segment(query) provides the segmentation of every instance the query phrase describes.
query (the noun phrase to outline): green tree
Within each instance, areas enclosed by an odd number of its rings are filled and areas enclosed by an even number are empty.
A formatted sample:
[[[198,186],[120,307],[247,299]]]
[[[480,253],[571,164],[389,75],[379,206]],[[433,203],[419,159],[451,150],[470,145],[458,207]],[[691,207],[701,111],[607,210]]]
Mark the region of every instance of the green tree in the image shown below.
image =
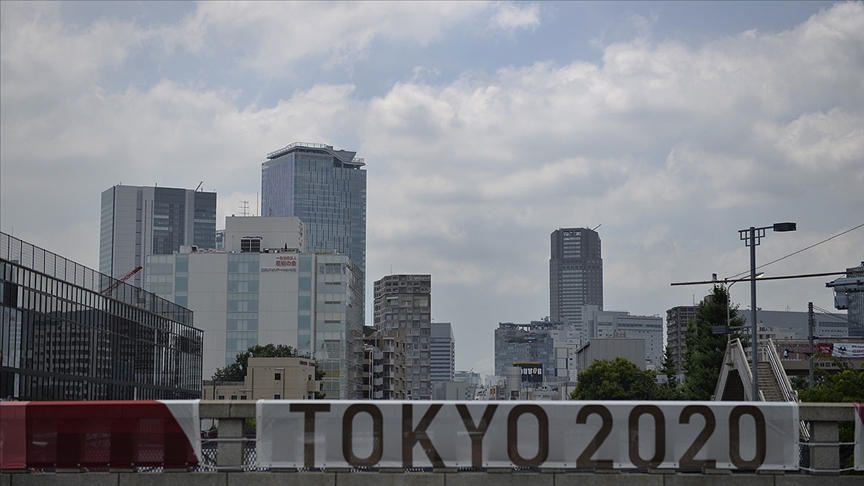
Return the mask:
[[[678,372],[671,347],[667,346],[665,352],[665,354],[660,374],[665,375],[667,379],[665,385],[667,388],[677,388],[678,384],[678,380],[677,378]]]
[[[657,384],[655,372],[641,370],[633,363],[622,357],[617,357],[613,360],[599,360],[580,373],[577,378],[577,385],[569,397],[573,400],[664,400],[671,399],[672,395],[669,390]]]
[[[223,368],[218,368],[213,376],[213,380],[226,381],[243,381],[246,375],[249,357],[295,357],[299,356],[298,351],[294,348],[282,344],[276,345],[271,343],[263,346],[259,345],[251,346],[248,350],[237,355],[235,362]],[[316,376],[317,374],[317,364],[316,366]]]
[[[678,382],[678,369],[671,348],[667,346],[665,353],[663,364],[659,374],[665,375],[666,381],[661,386],[661,393],[666,397],[661,399],[678,400],[682,398],[682,394]]]
[[[696,310],[694,319],[688,323],[683,356],[683,364],[685,379],[682,389],[683,398],[691,400],[710,400],[715,390],[722,366],[727,343],[729,339],[741,338],[741,334],[736,330],[729,335],[721,334],[715,335],[712,330],[712,326],[725,326],[727,322],[727,313],[728,297],[727,288],[715,284],[710,295],[700,303]],[[737,306],[728,308],[728,314],[731,326],[744,326],[745,320],[737,314]]]
[[[817,379],[813,386],[798,392],[800,401],[805,402],[859,403],[864,402],[864,366],[858,369],[851,368],[846,360],[834,357],[829,357],[840,370],[836,373],[830,373],[817,368]],[[853,446],[840,446],[840,465],[845,468],[852,468],[854,460]],[[841,423],[839,429],[839,441],[847,443],[854,441],[854,425],[847,423]],[[817,355],[821,357],[828,357],[823,355]]]

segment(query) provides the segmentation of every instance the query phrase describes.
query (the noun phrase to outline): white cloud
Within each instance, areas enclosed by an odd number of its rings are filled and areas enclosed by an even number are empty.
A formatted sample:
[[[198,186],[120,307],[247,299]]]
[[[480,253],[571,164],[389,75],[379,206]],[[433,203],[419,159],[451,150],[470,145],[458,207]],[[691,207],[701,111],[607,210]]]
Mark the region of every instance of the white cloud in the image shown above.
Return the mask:
[[[489,26],[493,29],[511,30],[522,29],[533,29],[537,27],[541,24],[540,11],[539,5],[535,3],[525,5],[516,3],[504,2],[500,2],[494,5],[494,13],[489,20]]]
[[[206,3],[174,27],[137,25],[105,20],[73,28],[59,16],[55,5],[2,3],[0,146],[3,230],[94,267],[98,251],[99,192],[116,183],[194,187],[200,182],[219,194],[219,217],[238,212],[240,200],[253,202],[260,187],[260,165],[266,153],[293,141],[323,142],[356,151],[368,161],[368,283],[390,272],[433,273],[435,319],[469,327],[479,357],[490,355],[491,328],[499,321],[524,322],[547,314],[549,233],[560,226],[602,226],[607,308],[654,314],[689,301],[703,289],[669,288],[669,282],[729,275],[746,268],[747,252],[736,236],[739,228],[785,220],[798,221],[799,232],[770,238],[760,248],[760,261],[769,261],[861,222],[864,215],[864,85],[864,5],[839,3],[782,32],[756,30],[691,48],[670,38],[658,43],[644,38],[605,46],[601,63],[567,59],[507,66],[491,72],[471,70],[449,79],[418,58],[405,65],[405,79],[371,81],[390,87],[380,96],[365,99],[360,85],[322,81],[309,89],[286,90],[279,102],[261,106],[245,102],[243,86],[212,87],[169,70],[147,86],[112,86],[106,76],[160,50],[159,38],[179,56],[250,67],[256,76],[288,75],[300,60],[339,64],[363,55],[375,56],[377,41],[429,45],[462,25],[515,8],[531,12],[537,5],[465,3]],[[774,274],[834,271],[858,263],[864,239],[861,231],[770,268]],[[765,289],[765,301],[806,308],[806,298],[830,307],[830,293],[794,283]],[[546,28],[517,18],[511,22],[520,28]]]
[[[118,67],[127,59],[130,53],[148,39],[148,33],[129,23],[98,20],[87,26],[76,28],[62,21],[59,3],[27,2],[1,2],[0,7],[0,72],[2,76],[2,101],[5,114],[23,109],[22,105],[27,104],[27,109],[32,109],[34,103],[43,110],[49,109],[68,95],[93,86],[97,81],[101,72]]]
[[[425,45],[436,39],[446,30],[486,9],[485,4],[472,2],[421,2],[413,3],[391,2],[203,2],[198,4],[195,12],[180,25],[166,30],[164,34],[169,46],[183,48],[192,52],[212,57],[221,56],[226,50],[239,57],[241,64],[269,76],[291,75],[293,65],[301,60],[319,60],[320,64],[334,66],[349,63],[358,56],[365,56],[373,42],[380,40],[395,42],[407,42]]]

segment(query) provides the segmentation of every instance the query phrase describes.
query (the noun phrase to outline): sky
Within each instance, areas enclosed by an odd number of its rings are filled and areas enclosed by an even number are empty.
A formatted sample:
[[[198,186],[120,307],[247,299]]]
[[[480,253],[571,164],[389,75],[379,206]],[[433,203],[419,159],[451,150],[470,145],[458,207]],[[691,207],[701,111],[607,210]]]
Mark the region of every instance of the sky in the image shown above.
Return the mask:
[[[261,165],[267,153],[294,142],[322,143],[357,152],[367,163],[367,324],[371,324],[371,283],[391,273],[432,274],[432,318],[453,324],[458,369],[491,374],[494,366],[493,331],[500,322],[526,323],[549,315],[550,234],[559,227],[596,227],[602,241],[605,309],[665,317],[667,308],[699,302],[711,285],[674,286],[670,283],[732,277],[749,270],[749,252],[737,231],[787,221],[797,222],[796,233],[767,233],[757,250],[757,265],[788,257],[759,269],[768,277],[841,271],[864,262],[864,4],[823,2],[251,2],[0,2],[0,231],[98,269],[100,192],[116,184],[194,188],[217,192],[217,228],[246,201],[257,214]],[[833,311],[833,295],[825,277],[758,282],[757,308],[806,312],[808,302]],[[731,299],[745,311],[751,302],[746,284],[730,287]]]

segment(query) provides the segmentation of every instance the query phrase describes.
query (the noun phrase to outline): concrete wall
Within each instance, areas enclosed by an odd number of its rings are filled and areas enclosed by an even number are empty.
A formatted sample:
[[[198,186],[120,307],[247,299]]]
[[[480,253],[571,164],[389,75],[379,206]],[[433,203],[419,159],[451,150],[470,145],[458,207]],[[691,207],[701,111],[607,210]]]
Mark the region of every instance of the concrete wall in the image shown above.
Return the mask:
[[[826,477],[795,474],[781,475],[765,474],[673,474],[619,473],[592,474],[588,473],[515,473],[506,470],[499,472],[455,472],[425,473],[322,472],[300,473],[265,472],[177,473],[40,473],[0,474],[0,486],[40,486],[45,485],[82,486],[229,486],[251,484],[258,486],[282,485],[341,486],[388,486],[395,485],[422,486],[598,486],[684,486],[699,485],[722,486],[805,486],[826,484]],[[832,486],[861,485],[862,476],[842,476],[829,478]]]

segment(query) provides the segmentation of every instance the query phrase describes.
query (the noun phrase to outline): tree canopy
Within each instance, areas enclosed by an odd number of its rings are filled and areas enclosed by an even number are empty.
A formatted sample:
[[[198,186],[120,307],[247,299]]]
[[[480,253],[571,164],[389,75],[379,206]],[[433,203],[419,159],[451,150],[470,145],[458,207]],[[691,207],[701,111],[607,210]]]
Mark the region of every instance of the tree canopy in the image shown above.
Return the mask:
[[[263,346],[259,345],[251,346],[248,350],[237,355],[235,362],[223,368],[218,368],[214,374],[212,379],[222,381],[243,381],[246,375],[249,357],[295,357],[299,356],[297,349],[282,344],[276,345],[271,343]]]
[[[841,370],[836,373],[828,373],[823,370],[818,370],[818,379],[812,387],[799,391],[800,401],[807,402],[859,403],[864,402],[864,368],[854,369],[850,367],[846,361],[840,358],[831,359]]]
[[[728,340],[742,337],[737,329],[729,335],[721,334],[713,334],[712,326],[726,326],[727,320],[728,293],[726,288],[715,284],[711,294],[698,305],[694,319],[688,323],[683,358],[683,366],[686,377],[682,388],[683,398],[691,400],[710,400],[715,390],[720,373]],[[733,306],[728,309],[728,314],[731,326],[743,326],[746,322],[737,312],[738,306]]]
[[[641,370],[637,365],[622,357],[617,357],[612,360],[599,360],[580,373],[577,378],[577,385],[569,397],[573,400],[663,400],[672,399],[674,393],[667,388],[657,384],[655,380],[656,376],[654,372]]]
[[[799,399],[804,402],[864,403],[864,368],[853,369],[844,359],[833,357],[829,357],[841,370],[836,373],[828,373],[822,369],[817,370],[817,380],[812,387],[798,391]],[[852,468],[854,460],[853,448],[847,445],[840,447],[840,465],[844,468]],[[839,442],[844,443],[854,442],[854,426],[847,423],[841,423],[839,429]]]

